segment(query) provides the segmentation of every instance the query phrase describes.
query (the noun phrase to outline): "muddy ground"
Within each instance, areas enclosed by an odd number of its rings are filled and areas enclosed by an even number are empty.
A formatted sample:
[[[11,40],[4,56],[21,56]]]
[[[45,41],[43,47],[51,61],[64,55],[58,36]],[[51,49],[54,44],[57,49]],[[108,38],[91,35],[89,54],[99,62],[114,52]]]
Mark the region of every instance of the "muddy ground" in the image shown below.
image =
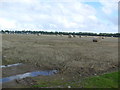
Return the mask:
[[[5,77],[13,76],[26,73],[39,70],[38,68],[32,65],[28,64],[21,64],[21,65],[9,67],[6,67],[2,69],[3,73],[2,71],[2,75],[3,79]],[[17,88],[21,87],[25,88],[24,87],[28,88],[32,85],[35,84],[36,86],[36,82],[33,80],[31,79],[33,78],[28,77],[26,78],[20,79],[16,79],[12,81],[3,83],[2,86],[4,88],[8,88],[12,87],[10,88],[14,87]]]
[[[49,70],[56,69],[60,71],[57,75],[53,76],[55,80],[58,80],[63,77],[65,81],[73,81],[79,79],[77,78],[82,79],[83,77],[87,77],[93,75],[97,75],[110,72],[116,71],[118,67],[118,39],[113,37],[107,37],[104,39],[102,39],[98,42],[92,42],[92,37],[87,37],[77,38],[79,37],[73,38],[69,38],[66,36],[43,35],[39,36],[33,35],[14,35],[4,34],[6,35],[2,35],[2,58],[2,63],[5,64],[9,64],[18,63],[18,62],[26,64],[26,66],[20,66],[16,68],[16,69],[12,67],[8,69],[3,69],[3,77],[9,76],[10,75],[14,75],[29,71],[36,70],[36,69],[41,70]],[[6,87],[31,87],[28,82],[29,80],[38,81],[34,84],[40,84],[41,80],[48,82],[50,80],[51,80],[49,76],[42,77],[40,76],[38,77],[29,79],[27,80],[28,84],[22,85],[24,84],[17,84],[16,81],[11,81],[13,82],[8,85],[7,83],[3,86]],[[25,79],[20,82],[26,82]],[[22,68],[20,69],[18,71],[18,68]],[[54,87],[56,86],[52,85],[50,85]],[[15,85],[12,83],[16,83]],[[63,87],[65,86],[60,86]]]
[[[20,74],[30,72],[39,70],[40,69],[32,65],[28,64],[23,64],[21,65],[15,66],[4,68],[2,69],[3,73],[2,71],[2,77],[7,77]]]

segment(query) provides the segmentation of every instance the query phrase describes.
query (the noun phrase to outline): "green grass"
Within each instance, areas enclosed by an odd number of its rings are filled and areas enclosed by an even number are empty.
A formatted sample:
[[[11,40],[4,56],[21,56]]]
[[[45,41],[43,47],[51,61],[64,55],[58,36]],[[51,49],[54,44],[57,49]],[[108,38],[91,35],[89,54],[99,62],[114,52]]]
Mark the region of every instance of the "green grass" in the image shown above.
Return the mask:
[[[81,87],[86,88],[118,88],[118,84],[120,85],[120,83],[118,83],[118,77],[120,77],[117,75],[120,75],[120,72],[112,72],[114,73],[110,73],[98,76],[90,77],[86,78],[81,81],[82,80],[73,81],[75,82],[71,81],[70,82],[66,81],[58,80],[47,81],[47,82],[43,80],[38,80],[38,85],[34,85],[33,87],[58,87],[58,86],[66,88],[69,86],[71,86],[71,88],[77,88]]]
[[[88,78],[85,79],[82,83],[82,85],[86,88],[118,88],[118,84],[120,85],[120,83],[118,83],[118,79],[119,75],[120,77],[120,72],[114,72],[112,73],[106,74],[94,77]]]

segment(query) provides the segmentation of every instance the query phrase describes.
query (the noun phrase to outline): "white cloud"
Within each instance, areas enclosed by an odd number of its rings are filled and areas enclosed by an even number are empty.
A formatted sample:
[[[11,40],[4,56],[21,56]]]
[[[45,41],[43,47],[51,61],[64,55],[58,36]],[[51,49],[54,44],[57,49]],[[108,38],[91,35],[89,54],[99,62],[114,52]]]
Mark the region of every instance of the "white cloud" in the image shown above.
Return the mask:
[[[10,0],[4,0],[4,2],[0,2],[0,21],[3,20],[0,23],[1,29],[9,28],[10,29],[22,29],[41,30],[55,30],[55,32],[57,28],[57,30],[70,31],[74,30],[77,31],[83,31],[81,30],[87,31],[100,32],[100,30],[108,32],[106,31],[110,29],[117,30],[114,28],[111,27],[115,27],[112,24],[110,28],[106,28],[109,26],[107,26],[108,24],[103,23],[104,21],[105,20],[101,21],[101,19],[97,17],[98,12],[97,9],[89,5],[83,3],[78,0],[69,0],[71,1],[66,0],[62,1],[48,0],[45,1],[41,0],[12,0],[10,3]],[[101,2],[102,6],[103,5],[102,9],[107,15],[111,13],[115,9],[111,9],[113,8],[115,4],[108,3],[104,2],[106,3]],[[82,1],[84,0],[80,0]],[[5,23],[2,23],[3,22]]]
[[[4,18],[0,18],[0,25],[1,29],[6,29],[4,28],[8,29],[11,28],[15,28],[16,27],[15,22],[16,21],[6,19]]]

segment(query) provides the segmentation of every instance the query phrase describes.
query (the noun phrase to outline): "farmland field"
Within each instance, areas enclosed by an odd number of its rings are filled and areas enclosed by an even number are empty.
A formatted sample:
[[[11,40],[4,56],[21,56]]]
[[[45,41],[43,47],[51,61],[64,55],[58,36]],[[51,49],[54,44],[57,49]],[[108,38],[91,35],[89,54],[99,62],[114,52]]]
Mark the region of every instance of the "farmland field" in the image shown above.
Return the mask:
[[[98,42],[92,42],[93,37],[83,37],[79,38],[79,37],[72,38],[68,38],[68,36],[62,35],[64,36],[48,35],[41,35],[39,36],[30,34],[26,35],[20,34],[3,34],[2,37],[2,64],[5,65],[10,64],[21,63],[25,64],[22,68],[21,66],[15,68],[16,67],[4,68],[3,69],[3,77],[25,73],[29,71],[40,70],[56,70],[60,71],[55,75],[51,76],[40,76],[32,78],[30,79],[36,80],[37,77],[38,82],[34,83],[39,85],[43,82],[48,82],[48,83],[54,79],[54,80],[58,80],[57,83],[61,78],[63,81],[62,83],[66,81],[71,81],[73,82],[79,79],[80,80],[87,77],[99,75],[106,73],[117,71],[118,67],[118,38],[111,37],[107,37],[104,39],[102,39]],[[31,87],[29,84],[25,84],[27,85],[25,86],[21,83],[18,84],[13,81],[3,84],[3,87]],[[57,87],[65,87],[60,84],[55,86],[53,85],[49,85],[50,88],[50,86]],[[46,86],[42,86],[40,87],[44,87]],[[10,71],[13,70],[12,72]]]

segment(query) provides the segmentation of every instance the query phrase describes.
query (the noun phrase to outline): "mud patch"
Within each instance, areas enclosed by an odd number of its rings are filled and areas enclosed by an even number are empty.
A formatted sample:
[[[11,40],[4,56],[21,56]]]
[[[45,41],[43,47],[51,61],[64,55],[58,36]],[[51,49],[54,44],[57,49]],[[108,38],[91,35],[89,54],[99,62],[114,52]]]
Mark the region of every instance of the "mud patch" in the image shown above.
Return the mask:
[[[18,80],[16,79],[10,82],[7,82],[2,85],[2,88],[32,88],[33,85],[37,85],[37,82],[30,77],[25,77],[27,78],[20,79]]]
[[[10,67],[2,68],[2,77],[7,77],[20,74],[34,71],[39,71],[41,69],[39,68],[38,68],[30,64],[21,64],[16,66]]]
[[[37,82],[30,77],[28,77],[18,80],[16,78],[15,82],[18,84],[19,84],[31,87],[34,85],[37,85]]]

